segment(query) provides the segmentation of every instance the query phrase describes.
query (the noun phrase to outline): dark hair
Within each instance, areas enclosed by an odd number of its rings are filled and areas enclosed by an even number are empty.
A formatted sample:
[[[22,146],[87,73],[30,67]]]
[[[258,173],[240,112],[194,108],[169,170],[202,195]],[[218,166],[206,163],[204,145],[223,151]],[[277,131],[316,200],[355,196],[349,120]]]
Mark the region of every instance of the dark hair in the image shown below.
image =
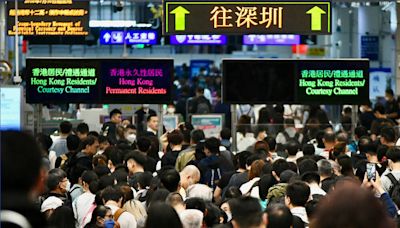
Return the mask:
[[[352,162],[350,157],[346,155],[340,155],[337,159],[338,164],[341,166],[341,173],[345,176],[353,176],[354,174]]]
[[[168,169],[162,173],[160,179],[162,184],[168,191],[173,192],[177,191],[180,181],[180,176],[178,172],[174,169]]]
[[[97,221],[97,217],[99,217],[104,218],[107,212],[112,210],[108,207],[103,205],[97,205],[95,209],[93,210],[91,220],[88,224],[92,225],[96,225]]]
[[[87,135],[90,136],[97,138],[96,139],[100,136],[98,132],[96,131],[89,131]]]
[[[145,152],[149,151],[149,150],[151,146],[151,140],[147,137],[143,136],[139,136],[141,137],[138,137],[136,141],[137,141],[136,144],[139,150],[143,152]]]
[[[301,179],[303,181],[307,183],[317,183],[319,186],[320,181],[320,177],[318,173],[316,172],[306,172],[302,174]]]
[[[272,165],[272,170],[277,174],[275,175],[280,176],[280,174],[284,171],[289,169],[289,165],[287,161],[283,159],[279,159],[275,161],[274,161]]]
[[[80,143],[80,138],[78,136],[74,135],[69,135],[66,139],[66,141],[67,147],[69,151],[77,151],[79,147]]]
[[[220,133],[221,139],[229,140],[231,137],[231,129],[227,128],[223,128]]]
[[[183,228],[179,215],[177,213],[174,208],[169,205],[165,203],[164,203],[156,202],[158,203],[151,204],[151,205],[148,210],[148,215],[146,221],[145,227],[148,228],[155,228],[164,227],[167,223],[169,228]]]
[[[306,144],[304,145],[303,146],[302,151],[304,155],[305,156],[310,155],[310,156],[315,154],[315,149],[314,145],[310,144]]]
[[[236,160],[239,168],[246,169],[246,163],[247,159],[251,154],[251,152],[247,151],[243,151],[241,152],[236,154],[235,157]]]
[[[137,183],[140,184],[141,188],[145,188],[150,186],[151,184],[151,180],[152,182],[153,177],[152,173],[148,171],[140,173],[139,173],[137,177]]]
[[[0,131],[1,167],[2,178],[1,185],[2,196],[6,195],[5,192],[14,191],[12,192],[28,193],[35,184],[39,177],[41,164],[41,153],[39,148],[33,137],[26,133],[14,131]]]
[[[201,198],[196,197],[185,199],[186,209],[195,209],[201,211],[203,214],[206,210],[206,205],[205,201]]]
[[[123,199],[123,194],[121,190],[120,189],[116,187],[108,186],[102,191],[102,195],[101,195],[104,202],[106,202],[110,200],[118,202],[122,197]]]
[[[149,113],[149,115],[147,117],[147,122],[149,122],[150,121],[152,117],[157,117],[157,114],[155,113]]]
[[[320,200],[321,200],[321,197],[316,197],[316,195],[313,195],[313,199],[307,202],[305,206],[308,218],[311,219],[313,218],[315,214],[318,209],[318,205]]]
[[[393,96],[394,96],[394,93],[392,89],[391,88],[387,88],[385,91],[385,93],[390,95]]]
[[[100,164],[102,165],[98,165],[94,168],[94,172],[100,177],[105,176],[111,173],[111,172],[107,165],[106,165]]]
[[[368,136],[368,131],[366,127],[362,126],[357,126],[354,131],[355,135],[359,138],[363,137],[364,136]]]
[[[300,146],[298,142],[296,141],[298,140],[289,140],[285,145],[285,147],[289,155],[293,156],[297,154],[299,150],[299,146]]]
[[[289,209],[285,205],[277,203],[276,203],[269,205],[266,210],[266,211],[268,218],[268,224],[267,228],[291,228],[293,224],[293,216]]]
[[[200,142],[200,141],[205,139],[205,135],[203,131],[204,130],[198,129],[196,129],[191,132],[191,140],[196,144]]]
[[[103,176],[99,178],[98,186],[98,190],[102,190],[108,187],[110,187],[114,185],[114,181],[115,181],[114,177],[111,175],[105,175],[107,176]]]
[[[220,218],[222,215],[221,209],[217,207],[217,206],[210,202],[209,201],[206,205],[207,212],[204,217],[204,221],[207,227],[212,227],[220,223]]]
[[[285,125],[293,127],[295,123],[293,118],[286,118],[285,120],[284,118],[284,123]]]
[[[67,177],[67,175],[65,171],[59,168],[57,168],[49,171],[47,181],[47,187],[49,190],[50,191],[55,190],[61,181],[63,181],[63,179]]]
[[[168,143],[169,143],[173,145],[178,145],[182,144],[183,140],[183,135],[180,130],[175,130],[167,134],[167,139]]]
[[[301,175],[305,173],[306,172],[318,172],[318,168],[317,164],[314,160],[310,159],[305,159],[299,163],[298,166],[299,174]]]
[[[394,162],[394,163],[399,162],[400,162],[400,147],[391,147],[393,148],[389,148],[386,154],[386,157]]]
[[[114,146],[110,146],[106,148],[103,154],[104,155],[112,162],[114,166],[116,166],[123,163],[123,159],[121,150]]]
[[[364,154],[375,151],[376,149],[370,137],[366,136],[359,137],[358,148],[361,154]]]
[[[48,152],[51,147],[53,143],[53,141],[50,136],[45,134],[39,133],[36,137],[36,141],[38,142],[40,147],[41,147],[41,149],[46,151]]]
[[[125,163],[129,163],[127,162],[132,159],[133,160],[138,164],[144,167],[146,162],[146,159],[145,155],[141,154],[141,152],[137,151],[130,151],[132,152],[128,152],[125,156]]]
[[[110,118],[114,117],[113,116],[117,114],[121,114],[122,116],[122,112],[118,109],[113,109],[110,113]]]
[[[286,188],[286,196],[291,199],[290,200],[291,204],[295,206],[302,206],[304,207],[309,198],[310,194],[310,187],[304,182],[300,181],[296,181],[294,182],[289,184]]]
[[[86,146],[88,146],[89,144],[89,146],[94,144],[97,140],[98,141],[96,137],[92,136],[91,137],[90,135],[86,137],[81,143],[79,148],[81,148],[78,150],[82,150],[86,148]]]
[[[381,145],[377,146],[377,152],[378,160],[381,161],[382,161],[384,157],[387,157],[387,152],[389,149],[390,148],[386,145]]]
[[[208,149],[212,154],[219,154],[220,152],[219,148],[220,144],[220,142],[217,138],[213,137],[206,139],[205,142],[204,147]]]
[[[153,204],[159,202],[165,202],[167,198],[170,193],[167,189],[160,188],[160,189],[155,190],[154,192],[150,192],[150,194],[146,202],[147,207],[149,207]]]
[[[81,176],[82,181],[90,185],[93,181],[97,181],[98,180],[98,176],[97,175],[94,171],[91,170],[87,170],[83,172]]]
[[[334,143],[336,139],[336,136],[334,132],[330,131],[325,131],[323,137],[323,138],[325,141],[326,142]]]
[[[75,226],[75,219],[73,211],[70,207],[66,206],[63,205],[55,209],[48,219],[48,223],[49,227],[66,228],[74,228]]]
[[[270,150],[275,150],[276,148],[276,141],[274,137],[268,136],[265,138],[264,137],[264,141],[266,141],[268,143]]]
[[[247,227],[258,226],[261,224],[262,220],[262,213],[260,204],[256,198],[248,197],[249,196],[245,197],[235,198],[229,201],[229,205],[232,213],[232,220],[233,220],[238,223],[239,227]]]
[[[79,123],[77,126],[76,131],[82,134],[86,134],[89,133],[89,127],[87,123]]]
[[[395,128],[386,126],[382,128],[380,132],[381,137],[383,138],[388,142],[395,142],[396,138],[396,134],[394,129]]]
[[[225,195],[225,199],[237,198],[241,196],[242,196],[242,194],[239,188],[235,186],[231,186],[226,190]]]
[[[67,121],[62,121],[59,126],[60,130],[61,133],[65,134],[69,134],[72,130],[72,126],[71,122]]]
[[[395,227],[394,220],[389,217],[386,209],[379,199],[375,197],[373,193],[368,189],[360,188],[359,185],[349,182],[345,184],[336,186],[334,191],[326,196],[318,205],[318,209],[313,216],[310,226],[311,228],[322,227],[352,227],[375,228],[384,228]]]

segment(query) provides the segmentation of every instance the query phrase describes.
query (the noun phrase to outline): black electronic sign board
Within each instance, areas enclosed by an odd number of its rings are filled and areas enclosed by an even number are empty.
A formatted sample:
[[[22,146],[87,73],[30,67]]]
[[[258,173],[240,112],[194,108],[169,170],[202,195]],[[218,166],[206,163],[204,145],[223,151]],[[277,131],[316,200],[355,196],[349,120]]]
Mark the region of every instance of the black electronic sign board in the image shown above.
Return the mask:
[[[95,59],[73,58],[28,58],[26,62],[27,82],[27,103],[84,103],[135,104],[149,103],[156,104],[164,104],[172,101],[172,91],[173,59]]]
[[[223,61],[223,98],[224,102],[236,104],[250,103],[255,104],[281,103],[290,104],[366,104],[369,100],[369,60],[365,59],[305,60],[274,59],[268,60],[259,60],[227,59]]]

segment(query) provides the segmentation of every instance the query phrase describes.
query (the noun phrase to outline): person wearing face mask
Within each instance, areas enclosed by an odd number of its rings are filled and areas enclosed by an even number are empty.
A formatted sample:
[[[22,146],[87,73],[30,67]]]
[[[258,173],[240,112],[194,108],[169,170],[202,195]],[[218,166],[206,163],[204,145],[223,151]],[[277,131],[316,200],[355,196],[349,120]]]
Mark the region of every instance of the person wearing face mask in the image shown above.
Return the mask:
[[[135,116],[136,120],[135,123],[137,123],[137,129],[139,134],[145,132],[146,130],[147,125],[146,122],[148,116],[158,114],[152,108],[151,110],[149,104],[143,104],[141,108],[135,112]]]
[[[124,135],[125,139],[130,143],[128,144],[133,144],[136,140],[136,127],[134,125],[131,124],[127,125],[124,129]]]
[[[112,211],[109,207],[101,205],[98,205],[93,211],[91,219],[89,223],[84,226],[84,228],[98,228],[103,227],[110,228],[115,227],[115,228],[119,227],[119,223],[118,225],[113,219]]]
[[[46,204],[47,204],[46,200],[51,200],[51,196],[55,197],[63,201],[63,205],[67,206],[72,207],[72,203],[71,198],[69,192],[71,184],[70,183],[64,170],[63,170],[59,168],[49,170],[47,182],[47,187],[49,191],[42,196],[40,200],[42,201],[41,205]]]

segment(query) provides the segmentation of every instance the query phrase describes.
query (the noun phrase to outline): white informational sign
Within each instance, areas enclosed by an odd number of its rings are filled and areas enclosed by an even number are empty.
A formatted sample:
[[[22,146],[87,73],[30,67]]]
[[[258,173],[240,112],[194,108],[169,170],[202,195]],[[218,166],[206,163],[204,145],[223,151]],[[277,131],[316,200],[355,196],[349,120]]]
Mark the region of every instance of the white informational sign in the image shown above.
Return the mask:
[[[177,128],[179,119],[179,116],[177,115],[164,115],[163,118],[163,124],[167,131],[171,131]]]
[[[370,71],[370,89],[369,87],[370,95],[370,99],[375,101],[377,97],[384,97],[385,95],[385,90],[389,87],[393,89],[394,92],[394,86],[395,82],[393,81],[392,72],[390,68],[371,68]]]
[[[195,114],[197,115],[192,115],[191,122],[194,128],[196,129],[200,129],[204,131],[206,138],[212,137],[216,137],[218,138],[223,127],[223,114],[207,114],[199,115]]]
[[[22,117],[21,119],[22,113],[22,87],[18,86],[13,86],[5,87],[1,86],[0,89],[0,130],[22,130]]]

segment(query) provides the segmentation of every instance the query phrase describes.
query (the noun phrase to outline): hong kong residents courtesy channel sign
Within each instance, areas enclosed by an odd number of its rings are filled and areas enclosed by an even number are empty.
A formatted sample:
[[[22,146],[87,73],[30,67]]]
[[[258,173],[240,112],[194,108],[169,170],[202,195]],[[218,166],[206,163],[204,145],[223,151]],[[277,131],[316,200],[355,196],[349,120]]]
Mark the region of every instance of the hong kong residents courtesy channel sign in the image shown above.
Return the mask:
[[[173,59],[71,59],[55,59],[31,58],[27,60],[27,103],[100,103],[121,104],[125,103],[129,104],[142,103],[166,103],[171,102],[172,98],[171,93],[172,85],[173,63]]]

